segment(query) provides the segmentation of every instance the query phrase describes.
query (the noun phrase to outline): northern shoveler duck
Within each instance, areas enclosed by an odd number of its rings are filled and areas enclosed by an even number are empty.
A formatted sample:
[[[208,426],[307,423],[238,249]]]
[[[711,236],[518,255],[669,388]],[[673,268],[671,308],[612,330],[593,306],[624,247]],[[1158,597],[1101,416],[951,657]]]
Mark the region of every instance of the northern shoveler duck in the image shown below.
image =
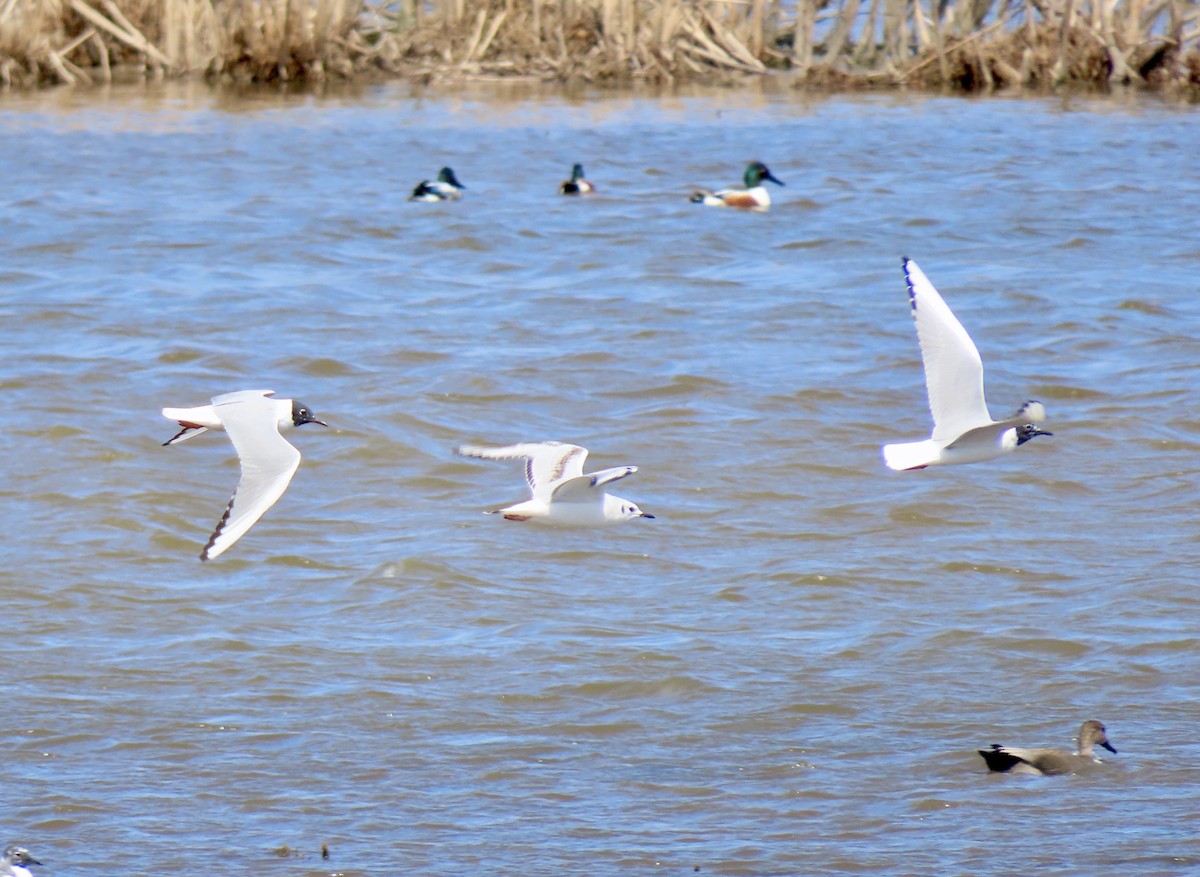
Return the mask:
[[[432,202],[462,199],[462,193],[465,188],[457,179],[451,167],[442,167],[435,181],[426,180],[418,183],[408,201]]]
[[[596,187],[584,178],[584,170],[582,164],[573,164],[572,174],[570,180],[563,182],[559,188],[559,194],[568,195],[590,194],[596,192]]]
[[[695,203],[701,203],[707,206],[732,207],[761,211],[767,210],[771,202],[768,192],[763,185],[763,181],[769,181],[781,186],[786,185],[773,176],[763,162],[753,162],[747,168],[744,175],[745,189],[728,188],[712,192],[701,190],[695,192],[690,200]]]

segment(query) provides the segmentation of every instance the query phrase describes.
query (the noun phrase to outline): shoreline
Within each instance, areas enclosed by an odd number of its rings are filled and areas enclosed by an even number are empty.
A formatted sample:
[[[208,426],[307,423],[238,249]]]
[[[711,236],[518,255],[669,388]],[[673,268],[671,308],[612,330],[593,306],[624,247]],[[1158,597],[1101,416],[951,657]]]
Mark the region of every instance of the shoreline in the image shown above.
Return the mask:
[[[1200,0],[1175,0],[1124,7],[1070,0],[1014,6],[1014,0],[995,0],[994,5],[895,5],[896,0],[844,0],[837,11],[803,0],[785,12],[781,4],[752,0],[736,5],[709,0],[489,0],[467,10],[453,0],[404,0],[386,15],[359,2],[250,0],[143,0],[72,0],[52,7],[49,0],[23,4],[0,4],[0,85],[7,89],[196,77],[216,84],[410,81],[418,85],[521,80],[598,88],[693,83],[733,87],[755,78],[785,72],[795,88],[825,91],[888,91],[900,88],[976,95],[1017,88],[1049,93],[1060,89],[1132,87],[1200,101]]]

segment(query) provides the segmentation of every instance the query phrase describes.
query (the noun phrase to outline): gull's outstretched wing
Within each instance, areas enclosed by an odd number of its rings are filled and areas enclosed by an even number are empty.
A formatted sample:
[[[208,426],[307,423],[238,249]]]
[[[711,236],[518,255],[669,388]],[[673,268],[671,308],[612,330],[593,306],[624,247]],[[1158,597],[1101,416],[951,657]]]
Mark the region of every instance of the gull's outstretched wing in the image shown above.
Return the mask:
[[[588,452],[585,448],[575,445],[552,441],[539,443],[527,442],[501,447],[473,446],[461,446],[456,451],[459,455],[493,460],[522,459],[526,461],[526,479],[532,494],[536,497],[548,496],[557,482],[581,476]]]
[[[970,430],[992,422],[984,399],[982,362],[975,344],[932,284],[913,260],[905,258],[903,264],[924,365],[930,408],[934,422],[932,437],[935,441],[950,441]]]
[[[202,560],[214,559],[236,543],[285,492],[300,462],[301,453],[280,435],[278,428],[277,402],[269,398],[269,391],[242,391],[214,397],[213,407],[220,418],[238,454],[241,464],[241,478],[224,514],[200,556]]]
[[[604,486],[639,471],[636,466],[625,466],[602,470],[595,473],[562,480],[555,484],[551,496],[554,502],[572,502],[593,501],[605,492]]]

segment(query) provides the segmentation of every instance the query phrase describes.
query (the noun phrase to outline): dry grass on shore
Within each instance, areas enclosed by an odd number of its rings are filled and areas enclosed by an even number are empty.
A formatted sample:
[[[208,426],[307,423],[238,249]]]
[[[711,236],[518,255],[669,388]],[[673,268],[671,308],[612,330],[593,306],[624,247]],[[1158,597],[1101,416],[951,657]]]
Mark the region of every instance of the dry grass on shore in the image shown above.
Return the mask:
[[[1200,0],[395,0],[376,7],[361,0],[0,0],[0,81],[6,85],[106,81],[119,69],[137,69],[150,76],[197,74],[240,81],[309,80],[380,73],[434,80],[523,76],[549,80],[627,83],[635,81],[722,80],[787,68],[811,85],[949,88],[973,91],[1009,86],[1125,83],[1200,91]]]

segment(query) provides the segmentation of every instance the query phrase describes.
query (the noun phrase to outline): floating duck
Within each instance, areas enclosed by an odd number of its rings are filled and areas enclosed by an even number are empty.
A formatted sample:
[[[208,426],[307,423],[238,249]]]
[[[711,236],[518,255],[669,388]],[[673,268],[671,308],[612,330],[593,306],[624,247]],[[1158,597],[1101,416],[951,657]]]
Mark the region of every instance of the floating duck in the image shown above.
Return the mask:
[[[1104,724],[1095,720],[1087,720],[1081,726],[1078,737],[1078,751],[1074,753],[1050,748],[1039,748],[1031,749],[1008,747],[995,744],[988,750],[978,750],[991,771],[1043,775],[1074,773],[1099,761],[1094,754],[1094,746],[1099,745],[1114,753],[1118,752],[1108,741]]]
[[[408,201],[433,202],[461,199],[465,187],[458,180],[450,167],[442,167],[435,181],[426,180],[418,183]]]
[[[571,195],[590,194],[596,192],[596,187],[584,178],[584,170],[582,164],[577,163],[573,165],[572,174],[570,180],[563,182],[559,188],[559,194],[566,195]]]
[[[744,175],[745,189],[728,188],[712,192],[705,190],[698,190],[691,196],[690,201],[708,206],[731,207],[760,211],[768,210],[771,202],[768,192],[763,185],[763,181],[770,181],[780,186],[786,185],[772,175],[769,169],[761,162],[753,162],[747,168]]]

